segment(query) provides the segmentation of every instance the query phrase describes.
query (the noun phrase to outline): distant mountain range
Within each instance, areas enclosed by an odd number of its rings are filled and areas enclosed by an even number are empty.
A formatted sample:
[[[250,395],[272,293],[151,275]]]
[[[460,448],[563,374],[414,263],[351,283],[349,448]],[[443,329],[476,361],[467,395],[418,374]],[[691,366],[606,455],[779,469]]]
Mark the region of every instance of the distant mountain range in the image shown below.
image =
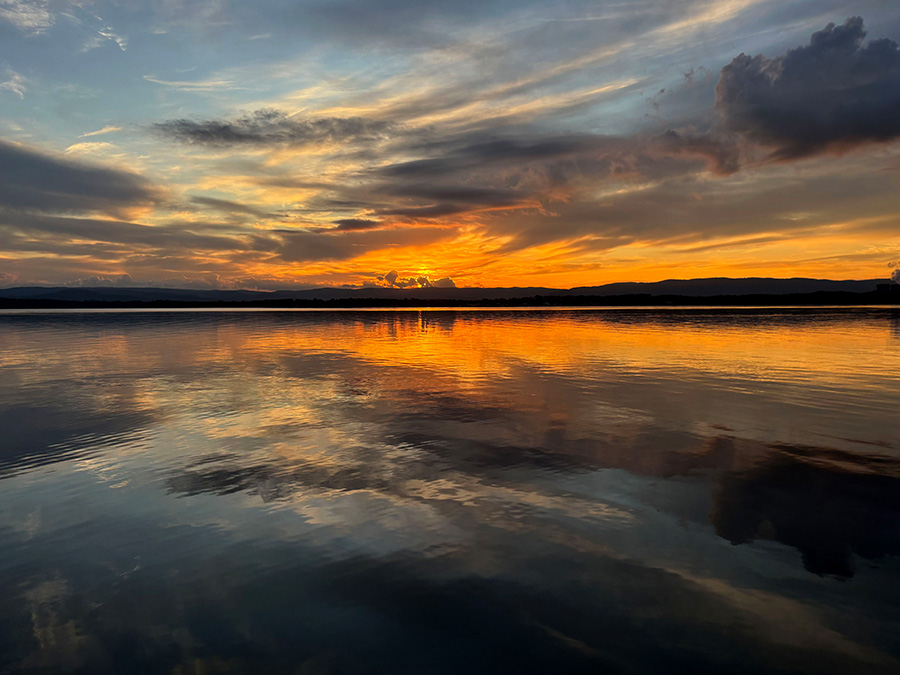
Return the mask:
[[[877,285],[885,280],[848,280],[840,281],[804,278],[777,279],[773,278],[707,278],[683,280],[675,279],[649,283],[625,282],[568,289],[558,289],[538,287],[488,288],[469,287],[457,288],[420,288],[408,289],[377,287],[349,288],[320,288],[305,290],[259,291],[245,290],[208,290],[124,287],[49,287],[37,286],[0,289],[0,299],[21,301],[93,303],[256,303],[272,301],[339,301],[370,300],[400,301],[417,300],[427,301],[456,300],[470,302],[524,299],[533,297],[558,298],[577,296],[607,297],[637,295],[654,297],[661,296],[676,296],[696,298],[724,296],[779,295],[818,293],[863,293],[875,291]]]

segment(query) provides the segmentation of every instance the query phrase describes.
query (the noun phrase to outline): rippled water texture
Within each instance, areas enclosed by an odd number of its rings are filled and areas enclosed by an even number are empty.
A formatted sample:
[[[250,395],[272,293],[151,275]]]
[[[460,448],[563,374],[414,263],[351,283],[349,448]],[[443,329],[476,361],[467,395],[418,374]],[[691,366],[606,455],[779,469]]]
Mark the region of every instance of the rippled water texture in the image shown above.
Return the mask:
[[[167,673],[900,673],[900,312],[887,309],[856,310],[195,312],[0,314],[0,672]]]

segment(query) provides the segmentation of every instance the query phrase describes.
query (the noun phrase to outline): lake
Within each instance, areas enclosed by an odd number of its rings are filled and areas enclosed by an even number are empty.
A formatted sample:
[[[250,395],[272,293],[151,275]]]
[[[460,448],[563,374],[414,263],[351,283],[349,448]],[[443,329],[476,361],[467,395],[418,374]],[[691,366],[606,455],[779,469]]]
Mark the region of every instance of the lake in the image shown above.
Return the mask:
[[[900,309],[777,309],[36,312],[0,313],[0,673],[142,673],[900,673]]]

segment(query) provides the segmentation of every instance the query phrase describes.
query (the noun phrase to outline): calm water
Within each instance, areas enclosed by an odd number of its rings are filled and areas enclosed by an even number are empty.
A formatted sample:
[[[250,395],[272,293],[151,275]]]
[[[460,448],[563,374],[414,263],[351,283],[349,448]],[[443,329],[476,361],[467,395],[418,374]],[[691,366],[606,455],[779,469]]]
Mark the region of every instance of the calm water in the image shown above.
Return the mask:
[[[0,672],[167,673],[900,673],[900,310],[845,310],[208,312],[0,314]]]

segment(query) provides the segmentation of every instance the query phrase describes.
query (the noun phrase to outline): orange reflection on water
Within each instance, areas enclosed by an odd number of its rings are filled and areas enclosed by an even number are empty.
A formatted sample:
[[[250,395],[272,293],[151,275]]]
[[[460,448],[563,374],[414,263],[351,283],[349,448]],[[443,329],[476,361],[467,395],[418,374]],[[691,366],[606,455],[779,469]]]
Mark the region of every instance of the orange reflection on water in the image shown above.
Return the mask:
[[[826,386],[845,382],[892,391],[900,358],[884,320],[844,324],[824,318],[812,321],[791,321],[802,313],[777,311],[757,315],[695,312],[597,311],[464,311],[418,310],[346,314],[337,324],[282,321],[277,331],[246,336],[240,348],[259,354],[289,352],[297,349],[344,353],[382,365],[427,367],[464,380],[501,377],[512,362],[553,371],[572,371],[605,365],[639,371],[684,369],[722,375],[813,382]]]

